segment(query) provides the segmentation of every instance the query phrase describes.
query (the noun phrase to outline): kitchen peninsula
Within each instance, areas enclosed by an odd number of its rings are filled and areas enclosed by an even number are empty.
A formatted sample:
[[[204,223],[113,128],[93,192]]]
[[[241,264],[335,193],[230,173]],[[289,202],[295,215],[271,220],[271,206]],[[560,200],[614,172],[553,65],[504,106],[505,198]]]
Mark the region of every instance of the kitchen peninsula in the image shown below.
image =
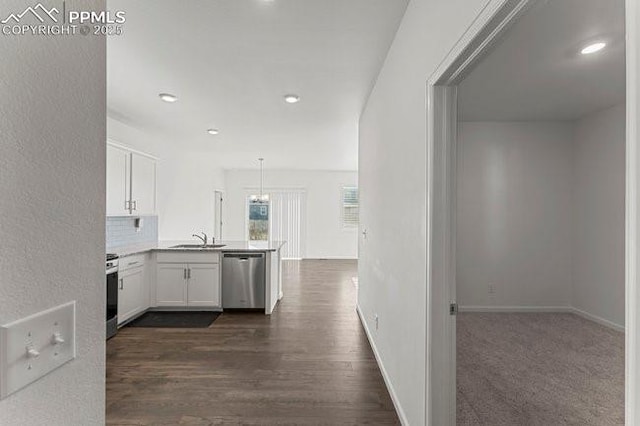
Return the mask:
[[[232,293],[244,294],[249,293],[257,300],[266,315],[270,315],[283,295],[282,290],[281,249],[285,242],[225,241],[208,245],[198,244],[193,241],[162,241],[157,243],[138,244],[120,247],[114,250],[119,259],[118,325],[122,326],[146,312],[167,310],[176,311],[221,311],[225,309],[223,292],[224,280],[227,280],[227,300]],[[257,277],[261,284],[259,294],[254,291],[235,290],[233,286],[237,286],[246,274],[241,268],[255,259],[260,260],[259,267],[253,269],[252,275]],[[230,261],[237,259],[236,266]]]

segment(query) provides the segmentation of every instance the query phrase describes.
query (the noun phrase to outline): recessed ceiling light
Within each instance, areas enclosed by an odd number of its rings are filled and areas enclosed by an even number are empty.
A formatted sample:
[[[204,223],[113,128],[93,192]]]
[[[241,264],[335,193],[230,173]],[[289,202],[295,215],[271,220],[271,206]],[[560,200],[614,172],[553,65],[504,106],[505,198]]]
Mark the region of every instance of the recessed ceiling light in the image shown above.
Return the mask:
[[[288,94],[284,96],[285,102],[292,104],[294,104],[300,101],[300,96],[293,94]]]
[[[167,93],[160,93],[159,96],[164,102],[173,103],[177,101],[178,100],[177,96]]]
[[[581,53],[585,55],[587,54],[591,54],[599,51],[603,49],[606,45],[606,43],[602,42],[598,42],[587,45],[581,51]]]
[[[207,130],[207,134],[208,133],[211,135],[215,135],[219,134],[219,130],[214,128],[211,128]]]

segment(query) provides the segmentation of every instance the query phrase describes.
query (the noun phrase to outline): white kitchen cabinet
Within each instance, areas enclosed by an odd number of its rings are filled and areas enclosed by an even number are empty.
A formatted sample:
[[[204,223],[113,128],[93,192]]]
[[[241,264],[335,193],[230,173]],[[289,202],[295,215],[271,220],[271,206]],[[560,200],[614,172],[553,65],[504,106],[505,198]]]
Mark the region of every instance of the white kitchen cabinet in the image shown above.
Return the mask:
[[[149,283],[151,276],[149,268],[148,254],[138,254],[134,255],[124,256],[119,259],[118,308],[118,325],[121,325],[139,315],[148,309],[150,304]]]
[[[198,264],[189,266],[187,292],[187,306],[212,306],[216,307],[221,305],[220,300],[220,273],[219,264]]]
[[[146,309],[145,302],[144,268],[142,266],[127,270],[119,274],[118,311],[118,324],[121,324]]]
[[[133,214],[142,215],[151,215],[155,213],[156,207],[156,161],[149,157],[140,154],[132,153],[131,158],[131,208]]]
[[[107,216],[137,215],[148,215],[155,214],[156,206],[156,160],[151,156],[133,151],[112,143],[107,143]]]
[[[130,214],[128,202],[130,199],[129,189],[130,191],[130,175],[131,168],[130,163],[131,157],[129,152],[112,145],[107,145],[106,193],[107,211],[107,216],[120,216]]]
[[[157,269],[156,292],[156,303],[158,307],[201,307],[216,308],[221,306],[220,299],[220,274],[219,263],[196,263],[192,264],[178,263],[158,263]]]
[[[187,302],[187,265],[183,264],[163,264],[159,263],[157,267],[156,292],[156,303],[158,307],[166,306],[173,307],[186,306]]]

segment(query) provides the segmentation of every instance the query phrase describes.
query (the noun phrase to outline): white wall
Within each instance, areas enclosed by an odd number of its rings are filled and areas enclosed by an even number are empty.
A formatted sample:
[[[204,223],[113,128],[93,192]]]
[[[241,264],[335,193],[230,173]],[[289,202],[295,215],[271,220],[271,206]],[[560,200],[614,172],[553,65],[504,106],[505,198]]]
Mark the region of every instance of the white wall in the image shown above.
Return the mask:
[[[625,287],[624,283],[625,231],[625,104],[585,116],[576,122],[574,138],[574,159],[573,251],[573,281],[572,304],[575,308],[623,327],[625,322]]]
[[[125,123],[113,117],[107,116],[107,135],[110,140],[119,144],[159,157],[168,157],[172,155],[174,151],[168,148],[162,148],[166,145],[157,143],[153,135],[149,132],[131,124]]]
[[[359,175],[361,207],[361,227],[368,230],[367,239],[360,239],[358,304],[399,412],[406,424],[425,425],[426,269],[427,252],[426,183],[426,81],[485,4],[487,0],[412,0],[409,4],[401,25],[360,120]],[[379,315],[379,328],[375,328],[374,314]]]
[[[194,233],[205,232],[209,235],[214,235],[215,212],[214,203],[214,191],[225,189],[225,178],[223,170],[215,164],[210,156],[197,153],[182,153],[171,157],[161,159],[158,164],[158,196],[159,240],[191,240]]]
[[[225,185],[223,169],[216,163],[215,153],[183,152],[178,143],[173,149],[162,143],[158,143],[156,137],[148,131],[109,116],[107,122],[107,130],[109,139],[129,147],[158,157],[157,170],[157,212],[159,219],[158,235],[160,240],[190,240],[193,233],[205,232],[209,235],[213,235],[214,227],[214,190],[224,190]]]
[[[458,149],[457,234],[457,299],[461,307],[480,306],[522,307],[556,307],[569,306],[571,297],[572,198],[573,124],[569,122],[464,122],[459,125]],[[494,290],[493,294],[488,293],[490,284]]]
[[[625,132],[625,106],[621,104],[570,122],[544,123],[483,122],[463,123],[459,126],[457,216],[457,298],[462,308],[527,308],[572,307],[592,318],[623,328],[625,307],[624,268]],[[495,293],[489,294],[489,285],[494,285]]]
[[[281,189],[306,189],[306,258],[357,258],[358,228],[343,228],[341,221],[341,190],[343,186],[358,186],[358,172],[284,170],[264,170],[264,188]],[[223,236],[225,240],[246,240],[246,200],[247,190],[259,188],[260,172],[256,170],[229,170],[225,172],[226,189],[223,218],[224,223]]]
[[[372,225],[368,239],[361,242],[359,256],[359,308],[364,314],[367,327],[373,331],[373,312],[383,312],[380,330],[372,333],[372,340],[401,412],[408,424],[424,425],[424,382],[420,380],[424,372],[424,331],[425,304],[421,303],[424,298],[425,276],[426,205],[422,194],[426,192],[425,160],[426,120],[424,91],[426,79],[487,1],[478,0],[411,0],[403,21],[360,122],[360,150],[359,165],[361,208],[361,221]],[[627,98],[630,141],[638,142],[637,122],[640,99],[639,69],[640,53],[640,8],[635,0],[627,0]],[[627,420],[633,422],[634,407],[640,407],[640,369],[631,370],[628,382]],[[633,329],[626,335],[629,348],[627,359],[640,363],[636,342],[640,340],[640,316],[630,313]],[[382,233],[385,224],[394,223],[399,219],[415,224],[418,232],[392,233],[388,239]],[[637,275],[630,275],[630,306],[640,306],[640,292],[635,291],[638,282]],[[640,235],[632,228],[628,247],[640,246]],[[410,184],[400,190],[395,184],[402,178]],[[631,162],[637,164],[639,150],[633,148]],[[380,173],[398,177],[385,182]],[[627,200],[638,213],[636,198]],[[398,192],[392,201],[382,195]],[[409,251],[417,251],[416,256],[401,256]],[[629,175],[638,185],[638,174]],[[414,157],[416,162],[403,162]]]
[[[0,263],[0,325],[73,300],[77,301],[77,359],[0,402],[0,425],[14,426],[61,425],[103,425],[105,405],[105,285],[104,265],[105,245],[105,117],[106,51],[104,38],[78,35],[74,37],[0,36],[0,49],[4,59],[0,65],[0,212],[0,240],[2,244],[2,259]],[[2,13],[21,12],[34,2],[21,0],[3,0]],[[67,1],[67,7],[104,9],[105,1]]]

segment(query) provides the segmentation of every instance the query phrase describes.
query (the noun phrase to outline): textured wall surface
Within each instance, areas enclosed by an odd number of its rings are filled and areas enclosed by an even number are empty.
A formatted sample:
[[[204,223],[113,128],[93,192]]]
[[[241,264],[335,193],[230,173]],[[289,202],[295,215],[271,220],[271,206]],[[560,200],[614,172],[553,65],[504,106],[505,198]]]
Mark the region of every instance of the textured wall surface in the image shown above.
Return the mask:
[[[105,289],[104,261],[106,97],[105,92],[105,38],[90,36],[59,37],[1,36],[0,47],[3,59],[0,63],[0,219],[0,239],[2,246],[0,265],[0,324],[6,323],[72,300],[77,302],[77,359],[0,402],[0,425],[14,426],[63,425],[104,425]],[[3,0],[2,12],[23,10],[34,2],[19,0]],[[69,1],[65,4],[76,9],[104,8],[104,1]]]

